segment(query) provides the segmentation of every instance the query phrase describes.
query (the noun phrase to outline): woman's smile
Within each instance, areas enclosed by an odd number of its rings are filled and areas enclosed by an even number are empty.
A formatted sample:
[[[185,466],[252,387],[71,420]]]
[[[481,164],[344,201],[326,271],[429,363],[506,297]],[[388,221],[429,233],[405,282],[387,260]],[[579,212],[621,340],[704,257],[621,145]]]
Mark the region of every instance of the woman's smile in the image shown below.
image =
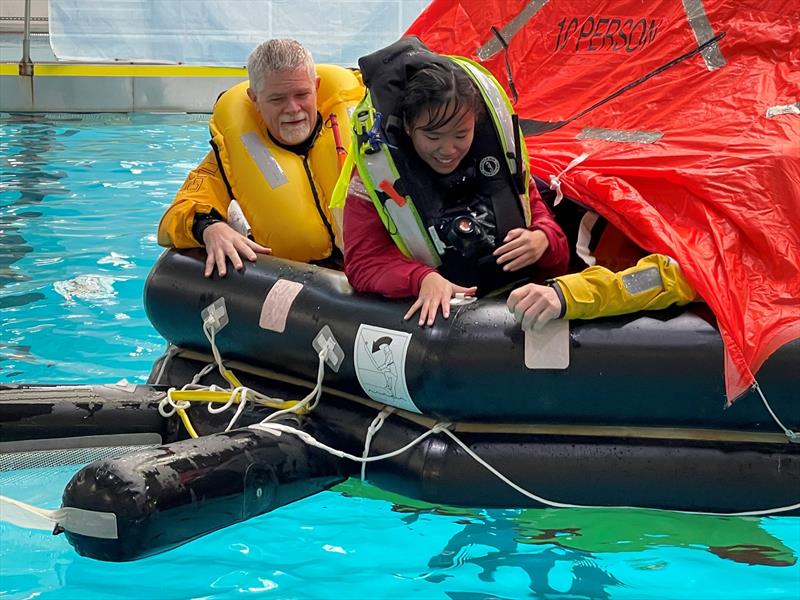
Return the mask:
[[[425,129],[425,123],[416,122],[407,131],[417,154],[431,169],[440,174],[450,174],[455,170],[469,151],[474,137],[475,117],[473,111],[465,110],[460,116],[456,115],[440,127],[431,130]]]

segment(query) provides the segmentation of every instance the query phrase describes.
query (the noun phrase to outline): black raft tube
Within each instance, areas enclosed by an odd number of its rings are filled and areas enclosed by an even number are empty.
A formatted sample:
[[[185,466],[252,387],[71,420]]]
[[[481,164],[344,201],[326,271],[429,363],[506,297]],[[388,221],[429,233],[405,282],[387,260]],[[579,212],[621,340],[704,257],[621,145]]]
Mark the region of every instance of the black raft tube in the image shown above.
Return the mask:
[[[104,516],[96,513],[113,513],[117,527],[106,528],[99,538],[71,532],[58,525],[55,533],[64,532],[69,542],[79,554],[94,559],[117,562],[134,560],[163,552],[214,531],[268,512],[331,487],[346,478],[341,460],[321,450],[309,446],[292,434],[275,435],[258,429],[244,428],[151,448],[119,458],[96,461],[86,466],[71,479],[64,491],[62,506],[80,509],[81,520],[103,521]],[[291,416],[277,422],[308,430],[313,435],[324,433],[301,417]]]

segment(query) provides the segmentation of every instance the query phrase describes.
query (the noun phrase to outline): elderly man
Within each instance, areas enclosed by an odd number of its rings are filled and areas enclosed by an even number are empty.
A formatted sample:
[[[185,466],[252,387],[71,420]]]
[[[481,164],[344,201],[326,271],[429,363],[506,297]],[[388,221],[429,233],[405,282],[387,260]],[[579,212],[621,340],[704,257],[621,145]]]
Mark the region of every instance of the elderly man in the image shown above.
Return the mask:
[[[254,262],[258,254],[270,254],[299,261],[336,263],[341,259],[339,225],[328,206],[349,140],[348,109],[352,109],[365,93],[360,80],[352,71],[331,65],[315,65],[309,51],[295,40],[273,39],[259,45],[248,58],[249,83],[243,82],[222,94],[215,105],[210,124],[212,149],[199,166],[191,172],[161,221],[158,231],[158,244],[181,248],[205,246],[207,253],[205,276],[211,276],[216,266],[219,276],[226,276],[226,260],[238,270],[243,266],[242,258]]]

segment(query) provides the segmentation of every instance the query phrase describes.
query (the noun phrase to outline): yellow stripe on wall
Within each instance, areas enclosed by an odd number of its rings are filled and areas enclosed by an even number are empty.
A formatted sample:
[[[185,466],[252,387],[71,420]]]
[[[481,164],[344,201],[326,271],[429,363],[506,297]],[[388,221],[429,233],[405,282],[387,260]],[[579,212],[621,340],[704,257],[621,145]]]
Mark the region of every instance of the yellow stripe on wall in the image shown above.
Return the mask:
[[[35,63],[34,68],[34,76],[65,77],[219,77],[236,77],[247,78],[247,73],[245,67],[221,67],[186,65],[146,65],[124,64],[55,64]],[[18,76],[18,63],[5,63],[0,65],[0,76]]]

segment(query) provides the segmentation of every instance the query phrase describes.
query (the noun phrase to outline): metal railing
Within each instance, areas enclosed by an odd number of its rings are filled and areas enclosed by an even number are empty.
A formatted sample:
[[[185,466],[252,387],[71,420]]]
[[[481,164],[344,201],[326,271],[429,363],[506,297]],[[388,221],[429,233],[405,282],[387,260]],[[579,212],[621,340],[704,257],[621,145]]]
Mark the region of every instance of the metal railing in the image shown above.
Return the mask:
[[[32,0],[24,0],[24,16],[16,15],[6,16],[0,16],[0,33],[7,34],[22,34],[22,56],[19,62],[19,76],[32,76],[34,65],[31,55],[31,40],[33,36],[49,35],[49,19],[45,16],[32,16]]]
[[[31,10],[31,4],[32,0],[25,0],[25,15],[23,39],[23,55],[19,64],[19,72],[20,76],[33,76],[33,63],[30,57],[30,40]]]

